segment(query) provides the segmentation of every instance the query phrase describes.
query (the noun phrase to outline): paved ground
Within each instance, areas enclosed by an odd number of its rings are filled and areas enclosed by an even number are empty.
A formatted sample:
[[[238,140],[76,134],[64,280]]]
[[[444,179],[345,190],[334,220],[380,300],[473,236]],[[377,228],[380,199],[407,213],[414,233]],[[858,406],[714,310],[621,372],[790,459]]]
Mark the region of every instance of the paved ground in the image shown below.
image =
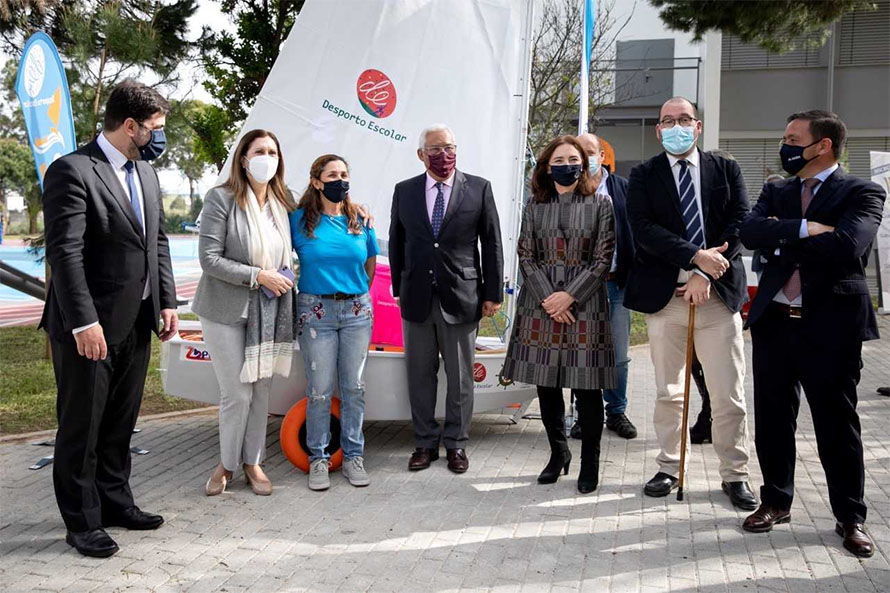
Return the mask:
[[[272,497],[256,497],[240,482],[222,497],[205,498],[200,489],[216,462],[217,438],[213,414],[144,422],[133,443],[151,450],[149,455],[135,457],[132,485],[142,508],[163,513],[168,523],[158,531],[145,533],[110,530],[123,549],[113,558],[101,561],[81,557],[63,542],[64,529],[54,504],[50,468],[31,472],[25,468],[46,450],[26,444],[0,445],[0,590],[7,592],[44,591],[270,592],[275,591],[552,591],[641,592],[806,591],[890,592],[890,399],[875,394],[876,386],[890,384],[890,323],[883,319],[884,340],[866,344],[859,406],[864,432],[870,529],[879,549],[873,558],[862,562],[844,551],[835,533],[808,412],[803,406],[798,439],[797,495],[792,524],[765,535],[746,534],[739,527],[744,514],[733,509],[721,491],[712,447],[692,447],[687,500],[644,498],[641,486],[656,471],[654,430],[651,423],[653,373],[646,347],[633,349],[629,414],[641,430],[638,438],[628,442],[605,432],[601,488],[593,495],[577,496],[573,474],[554,485],[538,486],[534,480],[549,455],[540,420],[522,420],[515,426],[502,416],[477,416],[473,429],[469,473],[455,477],[440,460],[429,470],[412,474],[405,470],[412,439],[406,423],[378,423],[367,426],[367,464],[374,481],[368,489],[352,489],[338,473],[328,493],[309,492],[304,475],[291,467],[277,448],[278,419],[270,422],[267,470],[276,487]],[[761,483],[757,463],[752,459],[752,483]]]

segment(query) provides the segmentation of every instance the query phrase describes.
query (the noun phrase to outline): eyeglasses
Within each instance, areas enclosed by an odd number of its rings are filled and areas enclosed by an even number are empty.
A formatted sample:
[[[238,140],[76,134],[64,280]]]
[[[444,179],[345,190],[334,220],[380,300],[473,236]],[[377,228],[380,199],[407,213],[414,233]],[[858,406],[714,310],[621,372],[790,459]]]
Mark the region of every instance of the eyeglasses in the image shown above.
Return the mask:
[[[691,123],[698,121],[696,118],[685,116],[683,116],[678,119],[675,119],[671,117],[667,117],[663,118],[660,122],[661,127],[664,128],[669,129],[673,127],[678,123],[685,128],[693,124]]]
[[[437,155],[443,152],[450,154],[454,154],[456,151],[457,145],[451,144],[443,145],[426,146],[424,150],[430,155]]]

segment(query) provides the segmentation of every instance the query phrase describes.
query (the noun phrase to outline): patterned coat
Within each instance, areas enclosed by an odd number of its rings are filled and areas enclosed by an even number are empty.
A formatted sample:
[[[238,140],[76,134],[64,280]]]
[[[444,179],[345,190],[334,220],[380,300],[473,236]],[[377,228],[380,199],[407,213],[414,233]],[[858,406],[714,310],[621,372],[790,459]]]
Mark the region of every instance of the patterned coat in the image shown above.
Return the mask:
[[[603,389],[615,387],[615,358],[611,335],[608,298],[605,280],[611,266],[615,240],[613,205],[607,196],[583,196],[571,193],[565,193],[547,203],[536,203],[532,200],[525,206],[518,246],[518,255],[524,283],[520,292],[504,369],[503,376],[514,381],[543,386],[583,389]],[[572,311],[577,321],[572,324],[555,323],[540,305],[552,292],[564,290],[576,298]]]

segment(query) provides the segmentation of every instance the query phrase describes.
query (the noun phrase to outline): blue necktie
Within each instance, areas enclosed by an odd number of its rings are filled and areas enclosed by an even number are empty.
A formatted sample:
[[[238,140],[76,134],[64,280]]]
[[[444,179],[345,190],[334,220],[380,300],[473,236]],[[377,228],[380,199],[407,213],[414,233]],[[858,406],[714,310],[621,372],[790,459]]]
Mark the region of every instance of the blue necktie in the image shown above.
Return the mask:
[[[133,161],[128,161],[124,166],[126,173],[126,180],[128,189],[130,196],[130,202],[137,220],[144,233],[144,223],[140,206],[134,171],[135,165]]]
[[[688,169],[688,164],[686,160],[678,160],[680,166],[679,183],[680,205],[686,229],[685,236],[686,240],[700,247],[704,247],[704,237],[698,205],[695,196],[695,187],[692,181],[691,175]]]
[[[437,194],[433,210],[431,223],[434,234],[437,238],[443,221],[445,208],[444,203],[443,182],[436,182]]]

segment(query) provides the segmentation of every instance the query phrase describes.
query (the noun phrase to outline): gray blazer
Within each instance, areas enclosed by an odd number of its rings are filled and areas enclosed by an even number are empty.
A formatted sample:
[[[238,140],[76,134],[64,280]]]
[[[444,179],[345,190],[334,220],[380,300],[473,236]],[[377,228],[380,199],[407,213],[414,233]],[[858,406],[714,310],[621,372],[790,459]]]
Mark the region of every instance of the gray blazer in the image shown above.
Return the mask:
[[[220,186],[209,190],[204,199],[200,223],[199,256],[203,273],[191,304],[191,310],[200,317],[219,323],[234,325],[240,322],[248,302],[251,288],[256,286],[256,278],[261,268],[249,265],[249,229],[247,215],[236,203],[232,193]]]

